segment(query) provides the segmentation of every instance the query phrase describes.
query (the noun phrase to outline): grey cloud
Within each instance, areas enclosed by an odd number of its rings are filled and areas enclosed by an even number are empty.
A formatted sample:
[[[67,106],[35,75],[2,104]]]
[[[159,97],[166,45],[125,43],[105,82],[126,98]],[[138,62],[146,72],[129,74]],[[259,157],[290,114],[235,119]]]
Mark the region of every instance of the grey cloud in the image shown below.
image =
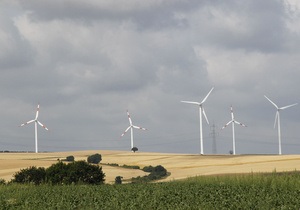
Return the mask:
[[[268,53],[269,52],[279,51],[285,48],[285,43],[288,37],[286,33],[286,27],[285,20],[287,16],[284,4],[280,1],[254,1],[248,2],[232,1],[220,3],[206,7],[200,7],[196,12],[191,15],[190,23],[199,30],[195,31],[199,34],[199,38],[197,42],[205,45],[208,44],[231,49],[243,49],[249,51],[259,51]]]
[[[276,130],[273,130],[274,111],[262,95],[266,94],[279,103],[298,102],[299,96],[297,89],[298,80],[299,52],[297,30],[292,31],[291,27],[297,25],[298,16],[287,17],[285,5],[280,1],[259,1],[243,2],[235,0],[229,1],[129,1],[121,6],[115,1],[51,1],[43,2],[33,1],[6,3],[15,11],[1,16],[1,31],[10,36],[12,41],[5,52],[1,55],[11,61],[2,66],[0,81],[1,108],[0,137],[4,147],[10,149],[32,149],[33,141],[33,127],[16,130],[14,126],[31,118],[38,102],[41,102],[41,120],[52,130],[50,133],[40,132],[40,144],[43,150],[118,149],[128,150],[130,136],[120,139],[120,135],[128,125],[126,109],[129,109],[134,121],[150,130],[146,132],[135,132],[136,143],[141,151],[152,151],[194,153],[199,153],[199,117],[198,108],[180,103],[181,100],[201,100],[211,87],[216,86],[204,107],[211,123],[214,122],[220,129],[230,116],[230,105],[233,105],[240,120],[248,125],[248,129],[237,129],[238,150],[243,153],[276,153]],[[286,152],[291,153],[296,152],[289,145],[298,143],[296,129],[298,125],[299,109],[295,108],[284,113],[285,123],[284,132],[287,137],[285,142]],[[218,145],[220,153],[227,153],[231,147],[231,132],[228,130],[220,132]],[[205,153],[211,152],[210,125],[204,124]],[[0,39],[1,44],[7,43]]]
[[[35,53],[33,49],[31,48],[29,43],[25,40],[23,38],[14,24],[12,17],[8,17],[3,14],[0,14],[0,44],[2,49],[0,55],[0,67],[3,69],[13,68],[17,68],[26,66],[30,66],[34,61],[32,59]]]

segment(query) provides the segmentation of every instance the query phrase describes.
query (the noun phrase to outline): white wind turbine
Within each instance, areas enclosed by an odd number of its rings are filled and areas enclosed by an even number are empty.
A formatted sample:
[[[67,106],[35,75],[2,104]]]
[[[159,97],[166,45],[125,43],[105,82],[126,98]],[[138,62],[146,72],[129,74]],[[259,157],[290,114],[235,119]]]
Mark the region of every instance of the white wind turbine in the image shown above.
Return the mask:
[[[235,129],[234,125],[237,124],[238,124],[244,127],[248,127],[246,125],[235,120],[233,112],[233,109],[231,105],[231,118],[232,118],[227,124],[222,127],[222,129],[226,128],[231,122],[232,124],[233,140],[233,155],[237,154],[236,153],[235,150],[236,152],[235,147]]]
[[[132,124],[132,119],[131,121],[130,115],[127,109],[128,120],[129,118],[129,124],[130,124],[129,126],[124,132],[121,136],[122,137],[124,136],[126,132],[130,129],[131,131],[131,150],[133,147],[133,128],[137,129],[146,130],[148,129],[144,128],[141,127],[137,126],[136,126]]]
[[[38,103],[36,114],[35,119],[29,121],[20,125],[20,127],[31,123],[34,122],[35,124],[35,153],[38,153],[38,145],[37,130],[37,124],[38,124],[44,128],[44,129],[48,130],[49,129],[45,126],[39,121],[38,122],[39,109],[39,105]]]
[[[199,106],[199,110],[200,126],[200,154],[202,155],[204,154],[203,149],[203,139],[202,122],[202,112],[207,122],[208,125],[209,123],[209,122],[204,110],[204,108],[202,106],[203,104],[207,99],[210,94],[214,88],[215,87],[213,87],[206,96],[201,102],[185,101],[180,101],[184,103],[193,104]]]
[[[281,136],[280,121],[280,115],[279,111],[282,110],[283,110],[290,107],[297,105],[297,103],[282,107],[278,107],[275,103],[266,96],[264,96],[267,100],[271,102],[275,107],[277,109],[275,117],[274,128],[276,127],[276,123],[277,121],[278,128],[278,132],[279,148],[279,155],[281,155],[282,154],[281,149]]]

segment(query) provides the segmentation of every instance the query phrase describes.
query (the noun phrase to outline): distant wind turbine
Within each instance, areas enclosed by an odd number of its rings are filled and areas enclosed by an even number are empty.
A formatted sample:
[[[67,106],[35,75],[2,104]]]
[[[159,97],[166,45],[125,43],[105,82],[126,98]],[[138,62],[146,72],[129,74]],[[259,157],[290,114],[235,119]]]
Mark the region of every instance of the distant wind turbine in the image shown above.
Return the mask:
[[[214,88],[215,87],[213,87],[206,96],[201,102],[185,101],[180,101],[184,103],[193,104],[199,106],[199,110],[200,126],[200,154],[202,155],[204,154],[203,149],[203,139],[202,122],[202,112],[207,122],[208,125],[209,123],[209,122],[204,110],[203,106],[202,106],[205,101],[206,101],[208,97],[211,93]]]
[[[290,107],[297,105],[297,103],[282,107],[279,108],[275,103],[266,96],[264,96],[267,100],[271,102],[275,107],[277,109],[275,117],[274,128],[276,127],[276,123],[277,121],[278,128],[278,132],[279,148],[279,155],[283,154],[282,153],[281,148],[281,136],[280,121],[280,110],[283,110]]]
[[[235,129],[234,125],[237,124],[238,124],[244,127],[248,127],[246,125],[239,122],[235,120],[233,112],[233,109],[231,105],[231,118],[232,118],[227,124],[222,127],[222,129],[226,128],[230,123],[232,123],[232,127],[233,139],[233,155],[237,154],[236,153],[235,144]]]
[[[38,153],[38,144],[37,129],[37,124],[38,124],[44,128],[44,129],[48,130],[48,128],[39,121],[38,122],[39,109],[39,105],[38,103],[36,114],[35,119],[29,121],[20,125],[20,127],[31,123],[34,122],[35,124],[35,153]]]
[[[121,136],[122,138],[130,128],[131,132],[131,150],[133,147],[133,128],[137,129],[146,130],[148,129],[140,127],[139,127],[132,124],[132,121],[129,113],[127,109],[128,120],[129,118],[129,124],[130,124],[129,126],[124,132]]]

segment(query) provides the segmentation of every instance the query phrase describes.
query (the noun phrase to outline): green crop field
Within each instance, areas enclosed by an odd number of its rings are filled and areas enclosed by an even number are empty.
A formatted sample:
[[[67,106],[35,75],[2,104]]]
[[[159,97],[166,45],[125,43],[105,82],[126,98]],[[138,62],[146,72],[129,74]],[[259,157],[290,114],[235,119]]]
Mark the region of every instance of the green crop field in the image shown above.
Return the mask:
[[[160,183],[109,185],[68,185],[62,186],[42,185],[36,186],[32,185],[10,184],[0,186],[0,209],[115,209],[181,209],[283,209],[300,209],[300,172],[285,173],[258,174],[197,177],[184,180]]]

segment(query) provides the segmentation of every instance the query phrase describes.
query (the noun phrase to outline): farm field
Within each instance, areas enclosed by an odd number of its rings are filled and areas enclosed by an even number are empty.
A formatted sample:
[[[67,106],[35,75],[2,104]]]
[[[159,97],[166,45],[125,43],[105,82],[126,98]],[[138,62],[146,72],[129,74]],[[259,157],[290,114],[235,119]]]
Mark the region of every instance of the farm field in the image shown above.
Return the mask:
[[[47,153],[0,153],[0,178],[4,179],[8,181],[12,179],[13,174],[23,168],[26,168],[30,166],[47,167],[57,162],[58,158],[61,160],[72,154],[76,160],[86,160],[88,156],[97,153],[102,155],[102,162],[103,171],[106,175],[106,183],[114,183],[115,176],[123,176],[125,180],[133,177],[146,175],[144,171],[110,166],[105,164],[111,163],[116,163],[120,165],[137,165],[141,167],[152,165],[152,166],[161,165],[165,167],[172,174],[162,181],[177,180],[202,175],[233,174],[249,173],[254,172],[291,171],[300,170],[300,155],[238,155],[234,156],[230,155],[206,155],[174,154],[140,152],[134,153],[127,151],[117,151],[96,150],[92,151],[51,152]]]
[[[189,209],[288,209],[299,209],[300,203],[300,172],[276,173],[265,174],[230,175],[214,176],[202,176],[176,181],[157,183],[146,183],[114,185],[51,185],[43,184],[38,186],[27,184],[22,184],[0,185],[0,209],[113,209],[138,209],[172,209],[176,210]]]

